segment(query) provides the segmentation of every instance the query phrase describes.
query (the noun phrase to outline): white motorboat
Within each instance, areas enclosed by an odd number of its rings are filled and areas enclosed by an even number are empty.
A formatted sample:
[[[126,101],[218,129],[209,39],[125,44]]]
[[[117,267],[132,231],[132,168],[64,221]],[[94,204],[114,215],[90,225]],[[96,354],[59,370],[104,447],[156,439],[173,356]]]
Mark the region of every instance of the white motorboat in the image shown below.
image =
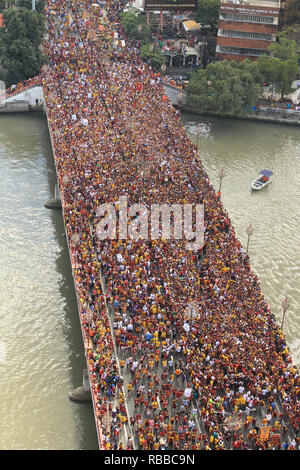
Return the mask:
[[[252,190],[260,190],[271,183],[272,182],[272,178],[273,172],[265,169],[261,171],[258,178],[252,182],[251,186]]]

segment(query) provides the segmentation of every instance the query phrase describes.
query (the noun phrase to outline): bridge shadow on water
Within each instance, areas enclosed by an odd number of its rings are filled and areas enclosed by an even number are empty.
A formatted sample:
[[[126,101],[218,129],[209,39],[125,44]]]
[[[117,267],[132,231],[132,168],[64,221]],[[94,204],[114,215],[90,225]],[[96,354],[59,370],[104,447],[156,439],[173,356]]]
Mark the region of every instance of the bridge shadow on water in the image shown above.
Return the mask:
[[[53,227],[54,236],[59,247],[59,253],[55,261],[58,275],[58,287],[65,304],[64,309],[65,320],[63,334],[68,347],[69,354],[66,358],[67,366],[70,371],[70,381],[73,389],[82,385],[83,375],[83,370],[87,368],[85,356],[77,303],[68,248],[66,238],[62,213],[60,209],[49,210],[45,208],[49,214],[49,218]],[[76,407],[76,411],[75,415],[79,446],[80,450],[93,450],[98,449],[98,443],[93,408],[90,402],[84,403],[72,403],[72,406]],[[55,185],[57,181],[52,149],[48,128],[47,120],[44,114],[40,113],[40,119],[44,122],[45,134],[41,140],[42,150],[47,163],[47,172],[49,191],[49,198],[53,197]],[[66,390],[66,400],[68,400],[67,395],[71,390]]]

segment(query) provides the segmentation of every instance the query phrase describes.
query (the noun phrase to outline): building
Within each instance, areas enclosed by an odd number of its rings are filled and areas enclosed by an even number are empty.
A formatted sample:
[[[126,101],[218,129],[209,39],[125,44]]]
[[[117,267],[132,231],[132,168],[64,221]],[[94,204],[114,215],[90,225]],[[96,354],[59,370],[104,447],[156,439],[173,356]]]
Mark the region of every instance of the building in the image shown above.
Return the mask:
[[[187,40],[181,39],[169,39],[162,41],[162,53],[164,56],[166,65],[176,67],[189,67],[196,66],[200,60],[202,49],[202,43],[197,43],[194,45],[189,45]]]
[[[179,12],[192,11],[196,11],[197,7],[198,0],[144,0],[144,7],[145,11],[163,11],[174,12],[174,14]]]
[[[280,10],[280,0],[250,0],[246,1],[240,0],[221,0],[216,49],[216,58],[239,61],[243,60],[247,58],[253,60],[257,59],[261,54],[268,54],[268,49],[271,44],[276,41],[276,36],[278,29]]]
[[[177,15],[181,13],[185,13],[188,16],[193,12],[197,10],[198,0],[143,0],[143,8],[146,13],[148,25],[149,23],[149,17],[150,11],[155,17],[158,13],[159,17],[159,30],[163,32],[165,23],[164,16]]]

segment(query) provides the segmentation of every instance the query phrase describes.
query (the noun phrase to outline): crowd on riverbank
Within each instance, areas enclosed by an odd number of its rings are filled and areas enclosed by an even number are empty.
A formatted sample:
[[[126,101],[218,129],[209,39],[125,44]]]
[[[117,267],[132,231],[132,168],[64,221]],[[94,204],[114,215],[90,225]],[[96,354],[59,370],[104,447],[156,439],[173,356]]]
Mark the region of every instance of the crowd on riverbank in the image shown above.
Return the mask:
[[[257,278],[251,271],[248,258],[236,236],[227,214],[209,181],[195,146],[189,141],[176,111],[165,95],[158,75],[141,62],[136,44],[126,39],[118,18],[122,5],[118,0],[106,0],[106,15],[94,10],[88,0],[69,2],[49,0],[47,10],[49,41],[44,45],[50,64],[42,76],[49,125],[62,197],[63,209],[83,327],[93,343],[88,359],[99,421],[106,448],[120,448],[119,436],[123,426],[128,426],[140,448],[224,449],[233,437],[233,448],[273,448],[277,446],[271,439],[271,434],[287,436],[286,423],[298,439],[299,421],[299,374],[291,359],[284,337],[262,296]],[[129,205],[141,202],[148,208],[154,203],[205,205],[205,245],[200,251],[187,251],[184,240],[118,239],[100,240],[97,235],[101,218],[97,210],[101,204],[118,203],[120,196],[127,196]],[[261,439],[253,409],[262,410],[263,425],[271,428],[268,440]],[[244,422],[231,435],[225,425],[229,413]],[[128,414],[127,401],[133,404],[134,412]],[[279,412],[276,405],[279,398],[283,405]]]

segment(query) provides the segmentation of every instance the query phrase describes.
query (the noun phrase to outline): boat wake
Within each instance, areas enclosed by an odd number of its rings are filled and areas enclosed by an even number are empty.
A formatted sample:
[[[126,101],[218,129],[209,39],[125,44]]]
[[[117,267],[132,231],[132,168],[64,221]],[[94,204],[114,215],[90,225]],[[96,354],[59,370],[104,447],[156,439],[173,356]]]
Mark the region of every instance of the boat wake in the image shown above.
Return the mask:
[[[204,123],[200,123],[190,122],[185,125],[185,127],[187,132],[193,136],[198,136],[198,132],[200,138],[211,138],[211,127]]]

